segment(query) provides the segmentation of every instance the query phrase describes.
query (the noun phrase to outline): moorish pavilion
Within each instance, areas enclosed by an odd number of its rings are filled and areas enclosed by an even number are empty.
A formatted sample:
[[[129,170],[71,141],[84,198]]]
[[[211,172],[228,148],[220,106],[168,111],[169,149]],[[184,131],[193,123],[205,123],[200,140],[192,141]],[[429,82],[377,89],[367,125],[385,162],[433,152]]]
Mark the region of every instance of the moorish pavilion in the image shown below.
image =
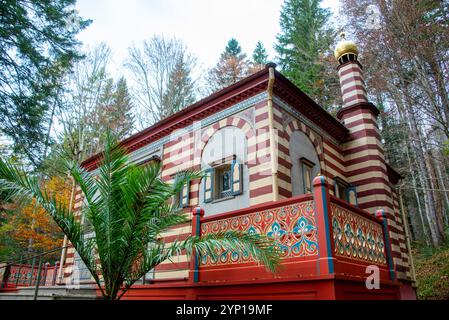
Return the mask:
[[[162,161],[162,179],[173,182],[178,172],[185,169],[204,170],[205,176],[200,180],[190,181],[179,196],[181,209],[188,214],[191,221],[161,234],[166,243],[184,239],[192,234],[203,235],[225,230],[235,230],[265,234],[274,238],[281,249],[283,268],[276,274],[268,272],[248,255],[227,251],[214,260],[207,256],[198,261],[182,254],[172,261],[166,261],[150,272],[125,295],[124,299],[416,299],[416,294],[405,220],[396,186],[402,177],[386,162],[377,122],[378,108],[368,100],[358,49],[354,43],[343,39],[334,50],[343,103],[335,118],[275,69],[275,64],[270,63],[262,70],[192,105],[121,142],[129,154],[132,162],[142,164],[151,161]],[[64,282],[70,284],[79,276],[81,283],[93,283],[74,249],[69,248],[64,265]],[[100,154],[85,160],[83,166],[94,173],[98,166]],[[376,289],[367,285],[367,277],[378,274],[379,285]],[[79,189],[76,194],[75,213],[83,204],[83,194]]]

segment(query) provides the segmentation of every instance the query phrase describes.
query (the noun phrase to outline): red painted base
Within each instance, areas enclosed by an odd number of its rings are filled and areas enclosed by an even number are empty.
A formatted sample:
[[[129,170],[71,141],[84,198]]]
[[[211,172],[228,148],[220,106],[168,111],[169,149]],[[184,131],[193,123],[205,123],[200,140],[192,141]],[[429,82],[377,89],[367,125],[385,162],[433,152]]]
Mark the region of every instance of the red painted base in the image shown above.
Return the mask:
[[[0,292],[3,293],[13,293],[18,292],[18,289],[15,287],[9,287],[5,288],[0,288]]]
[[[168,284],[136,285],[125,294],[123,299],[142,300],[230,300],[334,300],[397,300],[405,297],[401,294],[401,287],[399,284],[381,284],[380,289],[369,290],[365,287],[365,283],[360,281],[343,280],[335,279],[320,279],[318,280],[258,283],[236,284],[232,285],[228,284],[224,285],[216,284],[212,285],[190,284]]]
[[[415,287],[410,283],[403,283],[400,288],[401,301],[402,300],[417,300],[417,294],[416,287]]]

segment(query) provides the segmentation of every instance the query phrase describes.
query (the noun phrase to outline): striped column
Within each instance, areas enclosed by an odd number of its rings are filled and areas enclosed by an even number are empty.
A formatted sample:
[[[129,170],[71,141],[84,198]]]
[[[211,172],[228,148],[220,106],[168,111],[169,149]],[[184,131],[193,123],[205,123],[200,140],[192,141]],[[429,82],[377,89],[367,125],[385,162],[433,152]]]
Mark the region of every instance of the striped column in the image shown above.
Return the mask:
[[[269,117],[267,101],[262,101],[254,106],[255,120],[255,125],[253,131],[254,135],[248,138],[248,162],[250,190],[250,205],[256,205],[272,201],[273,199],[273,181],[271,167],[271,162],[270,145],[277,142],[270,140]]]
[[[74,265],[75,249],[71,243],[69,242],[64,265],[60,267],[63,268],[63,280],[61,284],[65,284],[68,285],[72,284],[72,278]],[[75,191],[74,206],[72,211],[74,216],[77,221],[81,221],[81,212],[84,199],[83,193],[80,187],[77,187]]]
[[[343,102],[343,107],[348,107],[359,103],[363,103],[368,102],[366,89],[363,76],[362,67],[359,62],[355,61],[349,61],[341,65],[337,68],[339,76],[341,89]]]

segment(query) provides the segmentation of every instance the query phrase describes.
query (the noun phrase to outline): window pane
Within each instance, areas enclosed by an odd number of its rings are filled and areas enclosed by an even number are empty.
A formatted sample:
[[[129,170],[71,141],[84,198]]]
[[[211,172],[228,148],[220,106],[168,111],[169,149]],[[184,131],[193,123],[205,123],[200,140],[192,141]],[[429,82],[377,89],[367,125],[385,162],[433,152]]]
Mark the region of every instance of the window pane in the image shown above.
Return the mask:
[[[311,191],[311,168],[307,166],[306,167],[304,171],[305,175],[305,189],[306,193],[310,193]]]
[[[230,190],[230,171],[224,171],[222,177],[222,192]]]
[[[339,184],[338,186],[339,192],[339,198],[343,200],[346,200],[346,187],[343,185]]]

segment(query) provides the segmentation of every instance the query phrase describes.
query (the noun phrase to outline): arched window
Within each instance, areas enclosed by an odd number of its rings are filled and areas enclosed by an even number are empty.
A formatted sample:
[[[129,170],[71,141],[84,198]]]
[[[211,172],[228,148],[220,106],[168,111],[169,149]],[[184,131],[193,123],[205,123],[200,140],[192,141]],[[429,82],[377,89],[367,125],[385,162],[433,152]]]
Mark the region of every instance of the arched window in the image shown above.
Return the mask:
[[[217,131],[208,141],[203,151],[201,161],[201,168],[206,173],[200,186],[200,204],[204,209],[206,215],[216,214],[239,209],[249,206],[249,180],[248,169],[245,164],[247,157],[247,139],[243,131],[236,127],[226,127]]]
[[[320,171],[319,159],[314,146],[308,137],[303,132],[295,131],[291,135],[289,144],[290,152],[290,157],[292,165],[291,172],[291,177],[292,195],[294,196],[313,192],[312,191],[312,180]]]

